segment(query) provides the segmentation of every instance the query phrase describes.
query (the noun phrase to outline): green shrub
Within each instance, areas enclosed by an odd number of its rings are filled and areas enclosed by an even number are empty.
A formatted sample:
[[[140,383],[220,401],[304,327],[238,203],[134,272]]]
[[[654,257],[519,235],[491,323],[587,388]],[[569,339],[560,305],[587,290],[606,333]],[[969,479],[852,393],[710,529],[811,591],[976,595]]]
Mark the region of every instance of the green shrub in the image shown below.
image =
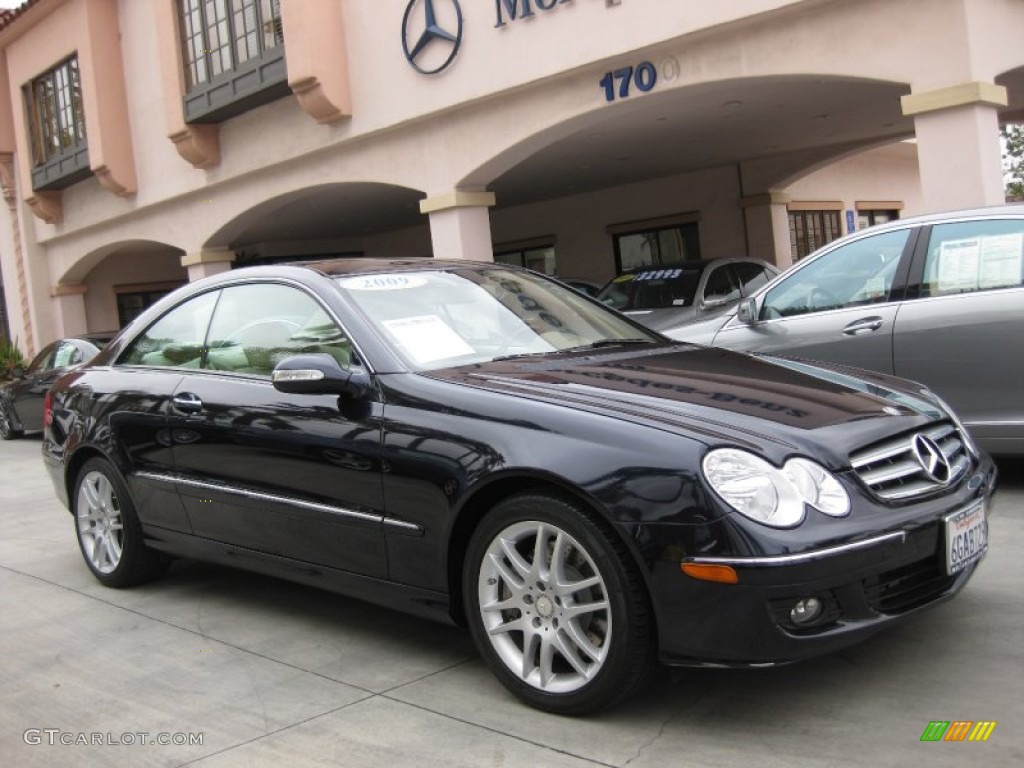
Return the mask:
[[[26,364],[25,359],[18,347],[17,340],[13,342],[6,339],[0,338],[0,379],[9,379],[13,378],[14,369],[19,366],[24,367]]]

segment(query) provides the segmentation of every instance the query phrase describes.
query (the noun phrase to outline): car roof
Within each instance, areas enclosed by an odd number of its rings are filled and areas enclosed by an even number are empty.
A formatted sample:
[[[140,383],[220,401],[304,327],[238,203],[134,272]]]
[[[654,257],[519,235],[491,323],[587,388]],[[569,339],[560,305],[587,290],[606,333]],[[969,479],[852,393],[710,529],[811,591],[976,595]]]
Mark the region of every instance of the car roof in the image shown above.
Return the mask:
[[[906,218],[897,219],[870,227],[870,231],[874,233],[909,226],[918,226],[933,223],[945,222],[951,220],[992,217],[1011,216],[1024,216],[1024,203],[1018,203],[977,208],[954,210],[928,213]],[[858,230],[855,234],[867,230]]]
[[[760,259],[742,256],[723,257],[678,261],[667,263],[634,267],[623,270],[620,274],[634,274],[639,272],[681,268],[690,271],[702,270],[711,265],[740,262],[751,263],[778,269],[778,267]]]

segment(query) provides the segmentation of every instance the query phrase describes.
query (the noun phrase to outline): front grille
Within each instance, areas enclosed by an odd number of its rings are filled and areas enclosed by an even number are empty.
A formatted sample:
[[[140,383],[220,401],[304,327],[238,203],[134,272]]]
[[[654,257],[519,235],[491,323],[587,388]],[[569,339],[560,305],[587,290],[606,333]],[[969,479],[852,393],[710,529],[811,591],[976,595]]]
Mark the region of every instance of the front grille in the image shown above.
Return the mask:
[[[968,469],[970,461],[966,447],[957,430],[952,424],[944,423],[921,431],[910,433],[879,443],[857,452],[851,456],[852,466],[863,483],[878,497],[887,501],[904,501],[938,491],[951,485]],[[949,467],[949,479],[945,482],[939,482],[927,472],[919,459],[914,447],[915,439],[921,434],[937,445]]]
[[[933,556],[883,573],[865,580],[863,584],[865,596],[870,607],[877,612],[885,614],[897,614],[912,610],[935,600],[951,587],[956,577],[947,575],[942,568],[939,558]]]

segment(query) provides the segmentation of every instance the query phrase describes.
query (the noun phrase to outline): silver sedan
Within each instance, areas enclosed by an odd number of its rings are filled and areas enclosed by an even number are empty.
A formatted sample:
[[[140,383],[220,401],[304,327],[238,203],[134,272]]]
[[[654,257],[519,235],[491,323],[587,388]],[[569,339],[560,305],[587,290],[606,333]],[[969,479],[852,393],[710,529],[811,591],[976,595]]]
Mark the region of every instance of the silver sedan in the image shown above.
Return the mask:
[[[662,331],[674,339],[755,352],[837,362],[917,380],[949,402],[982,447],[998,455],[1024,455],[1024,205],[1014,205],[905,219],[864,230],[833,241],[730,310],[709,320],[681,325]]]

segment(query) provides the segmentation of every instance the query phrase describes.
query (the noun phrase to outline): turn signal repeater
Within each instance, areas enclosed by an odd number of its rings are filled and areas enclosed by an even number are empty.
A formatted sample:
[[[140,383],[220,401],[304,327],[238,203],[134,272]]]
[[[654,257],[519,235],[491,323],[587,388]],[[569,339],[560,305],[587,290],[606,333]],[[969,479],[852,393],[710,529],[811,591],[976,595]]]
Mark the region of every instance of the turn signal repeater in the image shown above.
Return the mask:
[[[739,581],[737,573],[733,567],[727,565],[715,564],[681,563],[680,567],[683,573],[695,579],[706,581],[729,584],[735,584]]]

